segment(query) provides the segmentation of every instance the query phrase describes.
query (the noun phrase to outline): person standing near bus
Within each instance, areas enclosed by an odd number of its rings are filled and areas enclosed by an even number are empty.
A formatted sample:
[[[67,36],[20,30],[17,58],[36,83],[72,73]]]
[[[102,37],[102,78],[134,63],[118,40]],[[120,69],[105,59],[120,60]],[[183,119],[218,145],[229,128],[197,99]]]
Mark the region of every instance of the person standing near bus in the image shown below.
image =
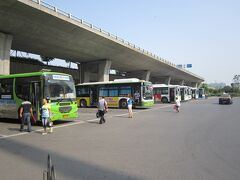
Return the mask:
[[[20,107],[20,114],[19,114],[21,121],[20,131],[23,131],[25,123],[27,123],[28,128],[27,131],[30,132],[32,131],[31,124],[31,117],[33,117],[33,114],[32,105],[30,101],[27,100],[30,98],[26,97],[25,98],[24,97],[25,101],[23,101]]]
[[[100,119],[99,124],[105,123],[106,121],[104,117],[104,115],[108,110],[107,102],[106,101],[104,96],[99,100],[98,107],[98,112]]]
[[[43,135],[47,134],[47,129],[46,131],[47,125],[48,124],[51,122],[49,121],[50,117],[50,111],[51,113],[50,108],[50,106],[45,98],[44,100],[43,98],[43,105],[41,109],[42,123],[44,130],[45,131],[41,134]],[[50,132],[52,132],[52,128],[51,130],[52,127],[50,125]]]
[[[128,108],[129,118],[133,118],[133,110],[132,112],[133,100],[131,94],[128,94],[128,97],[127,102]]]

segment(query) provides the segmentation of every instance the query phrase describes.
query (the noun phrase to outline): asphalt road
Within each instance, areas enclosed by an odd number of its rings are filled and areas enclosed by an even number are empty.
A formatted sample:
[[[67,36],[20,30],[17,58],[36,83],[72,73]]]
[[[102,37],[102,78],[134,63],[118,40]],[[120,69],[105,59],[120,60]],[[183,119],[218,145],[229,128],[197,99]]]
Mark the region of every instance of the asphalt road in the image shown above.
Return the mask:
[[[37,131],[30,133],[18,133],[19,124],[0,122],[0,179],[7,180],[23,179],[25,180],[42,179],[42,173],[47,167],[47,156],[48,152],[52,156],[52,160],[56,170],[57,180],[122,180],[126,179],[133,180],[240,180],[240,115],[240,98],[234,99],[234,104],[230,105],[218,105],[216,98],[211,99],[194,101],[182,103],[180,113],[175,113],[172,108],[172,105],[155,105],[152,109],[144,110],[134,110],[135,114],[133,119],[127,119],[126,110],[111,109],[107,116],[107,124],[99,125],[95,115],[95,109],[80,109],[80,115],[79,119],[69,123],[58,123],[55,127],[53,134],[41,135],[41,127],[33,127]]]

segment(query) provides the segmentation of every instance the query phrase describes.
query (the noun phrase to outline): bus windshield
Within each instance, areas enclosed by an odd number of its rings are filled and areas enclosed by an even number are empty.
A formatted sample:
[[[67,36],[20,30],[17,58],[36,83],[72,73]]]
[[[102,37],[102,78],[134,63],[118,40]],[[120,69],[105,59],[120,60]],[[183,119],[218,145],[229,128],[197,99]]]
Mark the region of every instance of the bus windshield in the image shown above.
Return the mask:
[[[154,99],[153,98],[153,88],[151,83],[147,82],[146,81],[143,85],[143,99],[148,100]]]
[[[65,75],[61,75],[55,74],[57,75],[45,75],[44,95],[45,98],[49,97],[52,103],[53,102],[58,102],[66,100],[70,100],[68,99],[75,101],[76,97],[75,88],[73,80],[71,76]]]

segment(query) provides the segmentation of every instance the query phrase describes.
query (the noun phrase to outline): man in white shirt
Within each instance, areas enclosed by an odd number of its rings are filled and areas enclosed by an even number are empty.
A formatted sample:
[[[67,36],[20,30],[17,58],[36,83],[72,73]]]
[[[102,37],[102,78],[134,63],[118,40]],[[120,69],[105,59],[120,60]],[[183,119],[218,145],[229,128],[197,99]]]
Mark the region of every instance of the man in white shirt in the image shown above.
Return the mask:
[[[107,103],[104,97],[104,96],[99,100],[98,107],[98,111],[100,119],[99,124],[105,123],[106,121],[104,117],[104,115],[108,110]]]
[[[176,110],[178,113],[181,105],[180,102],[180,100],[177,96],[176,99],[176,106],[175,104],[176,108]]]

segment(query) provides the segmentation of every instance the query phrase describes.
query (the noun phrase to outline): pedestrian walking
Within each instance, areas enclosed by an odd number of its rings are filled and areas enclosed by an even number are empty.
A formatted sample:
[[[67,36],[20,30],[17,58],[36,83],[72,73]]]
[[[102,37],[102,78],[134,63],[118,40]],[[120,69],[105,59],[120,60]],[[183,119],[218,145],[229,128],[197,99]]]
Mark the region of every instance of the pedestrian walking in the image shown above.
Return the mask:
[[[128,108],[129,118],[133,118],[133,110],[132,112],[133,100],[131,94],[128,94],[128,97],[127,102]]]
[[[45,98],[44,100],[43,98],[43,104],[41,110],[42,123],[44,130],[45,131],[41,134],[43,135],[47,134],[47,129],[46,129],[48,124],[50,124],[50,115],[51,109],[50,111],[50,106]],[[52,126],[50,126],[50,134],[52,131]]]
[[[99,124],[105,123],[106,121],[105,116],[104,118],[105,113],[109,110],[108,109],[107,103],[104,96],[99,100],[98,107],[98,114],[100,118]]]
[[[176,104],[175,103],[174,108],[176,111],[177,112],[181,111],[180,110],[181,102],[180,104],[180,100],[177,96],[176,98],[176,102],[175,100]]]
[[[29,102],[29,97],[25,97],[23,102],[21,104],[20,109],[19,113],[20,112],[19,116],[21,120],[20,131],[23,131],[24,129],[25,122],[27,125],[27,131],[30,132],[32,131],[31,122],[31,117],[35,117],[33,115],[32,105],[30,101]]]

